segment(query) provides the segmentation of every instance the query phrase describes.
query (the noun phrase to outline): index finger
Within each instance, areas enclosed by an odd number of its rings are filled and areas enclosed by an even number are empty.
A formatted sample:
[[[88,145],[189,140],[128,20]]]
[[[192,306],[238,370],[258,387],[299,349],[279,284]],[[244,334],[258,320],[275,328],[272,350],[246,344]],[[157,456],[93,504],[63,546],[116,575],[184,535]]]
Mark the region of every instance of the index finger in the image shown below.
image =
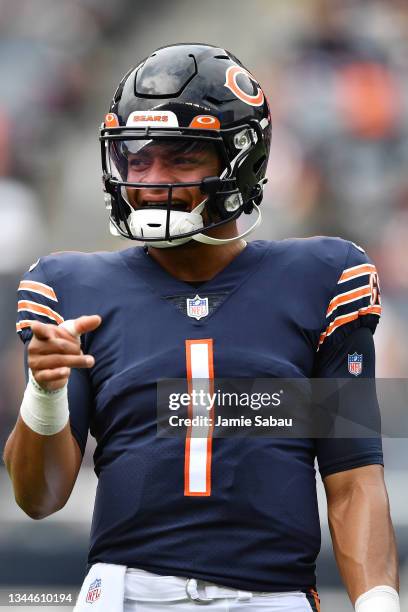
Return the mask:
[[[38,321],[30,321],[30,327],[34,337],[35,337],[39,340],[47,340],[51,337],[52,331],[50,328],[55,326],[51,324],[42,323]]]

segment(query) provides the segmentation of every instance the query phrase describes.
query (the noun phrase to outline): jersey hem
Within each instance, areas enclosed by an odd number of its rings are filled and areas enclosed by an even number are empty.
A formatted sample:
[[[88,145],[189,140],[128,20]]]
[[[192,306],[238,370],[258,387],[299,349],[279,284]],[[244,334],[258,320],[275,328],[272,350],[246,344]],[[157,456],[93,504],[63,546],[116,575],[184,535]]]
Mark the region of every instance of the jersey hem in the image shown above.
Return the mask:
[[[311,581],[306,584],[292,583],[294,584],[287,584],[277,583],[272,586],[270,584],[249,582],[205,574],[194,570],[184,571],[167,568],[160,568],[156,566],[143,563],[136,563],[128,564],[124,563],[128,568],[145,570],[163,576],[175,576],[185,578],[195,578],[195,579],[213,583],[221,586],[254,592],[273,593],[299,591],[306,593],[315,588],[316,580],[315,575]],[[87,574],[94,563],[112,563],[112,561],[98,559],[87,564]]]

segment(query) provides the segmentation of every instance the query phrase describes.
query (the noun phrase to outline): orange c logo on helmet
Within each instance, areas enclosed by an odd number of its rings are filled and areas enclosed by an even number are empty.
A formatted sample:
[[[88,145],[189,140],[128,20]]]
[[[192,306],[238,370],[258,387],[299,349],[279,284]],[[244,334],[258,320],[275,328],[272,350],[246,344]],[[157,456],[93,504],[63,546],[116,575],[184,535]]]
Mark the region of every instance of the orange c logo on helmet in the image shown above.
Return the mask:
[[[220,129],[220,123],[219,119],[213,116],[209,115],[201,115],[194,117],[190,124],[189,128],[212,129]]]
[[[238,98],[242,101],[252,106],[261,106],[264,102],[264,95],[262,89],[252,75],[247,70],[240,66],[236,65],[228,68],[226,72],[226,81],[224,85]],[[254,82],[257,88],[257,93],[254,95],[249,95],[241,89],[237,83],[237,77],[241,74],[246,76],[253,82]]]
[[[105,117],[105,127],[109,128],[114,127],[118,127],[119,125],[119,121],[117,115],[114,113],[108,113]]]

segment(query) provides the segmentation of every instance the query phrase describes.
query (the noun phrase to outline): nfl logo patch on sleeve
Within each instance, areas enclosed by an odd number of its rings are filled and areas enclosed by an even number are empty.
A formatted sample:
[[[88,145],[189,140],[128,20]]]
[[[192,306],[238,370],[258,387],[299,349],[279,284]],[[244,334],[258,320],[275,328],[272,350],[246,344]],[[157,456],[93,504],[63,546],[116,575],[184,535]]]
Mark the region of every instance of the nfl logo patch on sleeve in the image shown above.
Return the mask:
[[[356,352],[348,356],[348,369],[349,373],[355,376],[359,376],[362,372],[363,360],[363,355]]]
[[[188,316],[194,318],[198,320],[208,315],[209,311],[208,298],[200,298],[198,294],[193,298],[187,298],[187,312]]]
[[[90,585],[87,593],[86,600],[87,603],[93,603],[99,599],[101,595],[101,579],[95,579]]]

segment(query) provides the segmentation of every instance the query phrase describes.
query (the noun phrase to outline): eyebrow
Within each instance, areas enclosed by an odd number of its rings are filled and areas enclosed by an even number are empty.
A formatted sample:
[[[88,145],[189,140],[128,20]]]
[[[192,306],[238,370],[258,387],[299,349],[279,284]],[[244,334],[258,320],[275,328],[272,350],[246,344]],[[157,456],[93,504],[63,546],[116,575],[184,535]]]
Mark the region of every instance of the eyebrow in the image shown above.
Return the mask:
[[[174,151],[171,150],[167,151],[163,151],[159,154],[166,157],[166,159],[169,155],[176,156],[191,156],[200,157],[207,156],[210,152],[203,150],[189,150],[191,151],[176,150]],[[155,157],[158,154],[153,151],[141,151],[137,153],[128,153],[128,160],[132,161],[131,160],[136,158],[139,159]]]

